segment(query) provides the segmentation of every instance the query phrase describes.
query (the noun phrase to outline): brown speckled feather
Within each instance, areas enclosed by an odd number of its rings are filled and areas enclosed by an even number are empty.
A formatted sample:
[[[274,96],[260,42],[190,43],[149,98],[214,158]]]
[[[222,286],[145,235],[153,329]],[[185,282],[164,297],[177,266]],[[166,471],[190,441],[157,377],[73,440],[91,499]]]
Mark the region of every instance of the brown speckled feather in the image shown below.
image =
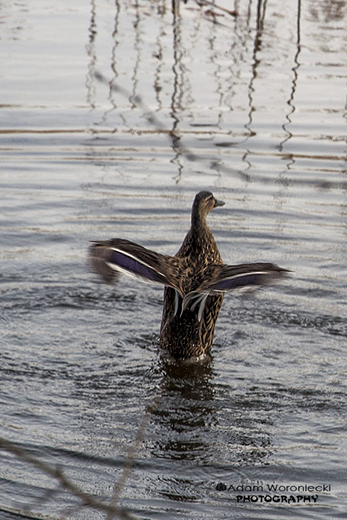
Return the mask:
[[[166,287],[164,293],[164,303],[160,334],[161,344],[173,357],[182,359],[197,358],[209,352],[213,341],[215,325],[224,298],[223,294],[215,296],[208,296],[201,320],[198,319],[198,308],[193,309],[189,308],[182,313],[182,298],[179,298],[178,309],[175,315],[176,300],[177,295],[173,289]],[[177,276],[182,294],[184,296],[197,289],[204,279],[204,271],[211,264],[223,264],[217,245],[211,232],[206,223],[206,218],[209,211],[215,207],[223,204],[215,200],[210,192],[200,192],[195,199],[192,210],[192,220],[191,227],[175,257],[179,259]]]
[[[203,191],[197,194],[192,207],[191,227],[176,255],[172,257],[155,252],[127,240],[118,238],[94,243],[89,251],[89,263],[93,270],[99,274],[106,283],[115,283],[121,273],[138,278],[145,282],[158,283],[165,286],[163,311],[160,335],[161,345],[173,358],[182,360],[201,357],[210,351],[213,340],[215,326],[222,303],[225,292],[247,286],[258,286],[270,283],[286,274],[285,270],[273,264],[258,263],[254,264],[229,265],[223,264],[216,242],[206,222],[207,215],[214,208],[225,204],[216,200],[212,193]]]

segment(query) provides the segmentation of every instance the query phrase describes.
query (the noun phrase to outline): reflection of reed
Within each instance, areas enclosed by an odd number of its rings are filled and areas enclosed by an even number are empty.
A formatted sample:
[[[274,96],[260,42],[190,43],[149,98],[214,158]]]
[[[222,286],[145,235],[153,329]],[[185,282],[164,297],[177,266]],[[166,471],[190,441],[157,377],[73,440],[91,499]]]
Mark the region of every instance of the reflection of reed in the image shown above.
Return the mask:
[[[115,5],[114,27],[112,33],[113,42],[110,67],[113,75],[107,80],[95,70],[97,61],[95,41],[97,37],[96,20],[96,12],[97,8],[95,0],[91,0],[91,14],[89,30],[89,42],[87,48],[87,52],[90,59],[86,79],[88,102],[91,108],[95,110],[95,78],[101,80],[109,89],[108,99],[111,106],[103,114],[101,121],[93,124],[99,126],[107,121],[109,113],[120,107],[116,100],[118,95],[127,97],[131,111],[140,108],[142,115],[160,132],[167,134],[170,138],[170,143],[174,154],[170,162],[176,163],[177,171],[175,178],[176,182],[180,181],[184,165],[183,159],[191,161],[197,159],[194,154],[183,145],[180,127],[188,105],[194,102],[194,96],[190,92],[189,71],[186,67],[184,60],[191,51],[185,47],[185,39],[182,33],[182,21],[181,16],[177,10],[173,11],[171,28],[172,34],[172,68],[172,89],[170,101],[170,110],[171,124],[170,129],[161,124],[151,111],[143,104],[140,92],[141,69],[144,61],[142,57],[144,47],[142,27],[145,17],[143,17],[143,7],[136,2],[134,6],[135,19],[132,25],[133,48],[136,53],[135,61],[132,65],[131,85],[130,89],[121,88],[119,79],[122,74],[123,56],[120,49],[122,42],[121,32],[123,20],[121,16],[121,0],[116,0]],[[154,90],[158,105],[158,111],[163,105],[161,93],[161,67],[164,62],[165,43],[164,38],[167,34],[168,25],[164,20],[166,10],[163,4],[157,12],[163,21],[162,33],[158,37],[158,52],[151,55],[158,58],[158,64],[154,76]],[[230,88],[223,88],[222,69],[214,59],[213,48],[213,42],[210,38],[211,63],[216,67],[213,74],[216,79],[220,110],[219,115],[219,124],[222,123],[223,109],[225,105],[226,92],[230,99]],[[213,169],[218,169],[219,174],[225,171],[244,177],[243,173],[223,165],[218,157],[212,157],[210,165]],[[124,125],[128,126],[126,120],[126,111],[118,109],[116,115],[122,120]],[[196,37],[201,35],[200,27],[201,17],[197,16],[196,21],[197,26]],[[231,84],[233,73],[232,66],[230,68],[230,75],[226,87]],[[212,39],[216,34],[217,25],[212,23],[213,32]]]
[[[131,104],[131,109],[134,109],[136,106],[136,97],[138,93],[138,84],[139,66],[141,62],[141,50],[142,46],[140,24],[141,20],[140,15],[138,2],[135,2],[135,21],[133,25],[135,31],[134,50],[135,48],[136,57],[131,80],[132,80],[132,92],[131,96],[129,100]]]
[[[178,16],[180,11],[180,0],[171,0],[172,8],[172,13],[175,15],[173,16]]]
[[[253,113],[255,110],[254,102],[253,101],[253,97],[255,90],[254,84],[257,77],[257,70],[260,63],[260,59],[258,58],[258,54],[261,50],[262,44],[262,38],[266,8],[266,0],[263,6],[263,0],[258,0],[256,22],[256,30],[253,47],[252,62],[252,72],[250,81],[248,87],[248,103],[249,107],[248,118],[248,122],[244,126],[248,131],[248,135],[244,142],[246,142],[249,138],[254,136],[257,133],[251,129],[251,127],[253,120]]]
[[[294,103],[294,99],[296,91],[298,78],[298,70],[300,66],[299,60],[299,56],[301,51],[301,34],[300,30],[301,26],[301,0],[298,0],[297,13],[297,20],[296,29],[297,27],[296,51],[294,57],[294,65],[292,69],[293,75],[292,85],[289,100],[286,102],[289,107],[289,111],[285,116],[287,121],[282,125],[283,131],[287,134],[284,140],[280,143],[279,147],[279,151],[282,152],[284,147],[285,143],[291,139],[293,135],[290,131],[288,127],[291,125],[292,121],[291,117],[294,113],[296,109]],[[291,155],[290,162],[287,166],[288,171],[290,169],[290,165],[295,162]]]
[[[95,0],[91,0],[91,14],[89,28],[88,30],[89,34],[88,43],[86,47],[88,56],[90,59],[88,66],[86,78],[87,98],[87,103],[91,108],[95,108],[95,104],[94,99],[95,95],[94,82],[95,66],[97,60],[95,50],[95,40],[97,32],[96,29],[96,9]]]
[[[108,97],[113,108],[118,107],[114,99],[114,91],[112,88],[113,81],[117,79],[118,75],[117,60],[117,50],[119,43],[118,37],[119,27],[119,21],[121,8],[119,0],[116,0],[115,4],[116,10],[114,21],[114,28],[112,33],[112,37],[113,43],[111,54],[111,69],[113,73],[113,77],[110,82],[109,96]]]
[[[181,28],[179,12],[174,4],[179,4],[179,1],[173,0],[173,64],[172,68],[173,74],[173,89],[171,99],[171,115],[173,123],[171,128],[172,144],[175,156],[171,161],[177,164],[178,172],[175,178],[177,184],[180,180],[182,173],[183,166],[180,160],[180,140],[181,138],[178,133],[178,127],[180,120],[179,114],[182,110],[182,101],[184,89],[184,84],[185,80],[184,75],[185,70],[182,61],[183,52],[182,49]]]
[[[256,135],[256,131],[252,130],[253,116],[255,109],[253,98],[255,90],[254,84],[257,77],[257,70],[261,60],[258,58],[258,54],[261,50],[265,15],[266,11],[267,0],[258,0],[257,6],[256,23],[256,31],[254,39],[252,59],[252,67],[251,65],[252,72],[250,81],[248,87],[248,104],[249,108],[248,117],[248,122],[244,126],[247,132],[248,132],[244,140],[238,144],[245,144],[248,140]],[[250,151],[247,147],[241,159],[247,164],[245,171],[249,170],[252,165],[248,158]]]
[[[161,27],[158,35],[156,41],[157,50],[154,56],[157,60],[157,64],[154,75],[154,88],[155,96],[157,104],[157,112],[161,111],[163,107],[162,99],[161,96],[162,86],[160,78],[161,78],[163,64],[164,46],[164,39],[166,34],[165,31],[165,27],[164,23],[161,23],[160,26]],[[163,13],[166,11],[164,9]]]
[[[212,114],[217,114],[217,120],[206,125],[219,127],[222,134],[226,132],[227,118],[235,107],[239,95],[248,97],[241,107],[247,113],[241,138],[215,144],[217,153],[210,155],[208,164],[204,156],[200,161],[211,170],[233,175],[249,181],[249,171],[252,166],[250,141],[258,134],[255,124],[256,94],[262,94],[262,80],[259,71],[263,64],[263,43],[266,33],[264,29],[269,7],[268,0],[246,1],[244,14],[235,18],[231,46],[223,33],[225,25],[211,23],[211,35],[202,35],[204,14],[197,10],[198,15],[193,18],[193,25],[197,30],[187,36],[184,32],[189,23],[176,9],[171,15],[164,0],[155,8],[151,6],[152,12],[138,2],[131,6],[131,17],[128,9],[125,9],[121,0],[115,2],[114,26],[112,31],[111,78],[106,81],[104,76],[95,72],[96,56],[95,44],[96,34],[96,0],[91,0],[91,16],[89,28],[89,42],[87,48],[89,59],[86,83],[89,106],[95,109],[94,90],[95,76],[105,82],[109,90],[108,100],[110,104],[100,124],[105,122],[110,111],[131,132],[137,131],[133,113],[127,122],[129,111],[139,110],[140,121],[146,119],[154,128],[148,132],[156,132],[168,135],[172,152],[171,161],[176,165],[175,180],[180,182],[187,160],[199,159],[185,145],[183,124],[189,121],[191,127],[199,128],[205,126],[195,108],[197,99],[202,89],[194,93],[195,83],[191,80],[197,57],[196,50],[204,41],[208,49],[202,49],[204,66],[212,67],[212,74],[215,82],[213,92],[214,98],[209,106]],[[295,107],[294,102],[299,74],[301,0],[297,2],[297,38],[290,95],[286,102],[286,119],[280,123],[285,133],[279,146],[280,152],[291,137],[290,126]],[[224,164],[225,154],[220,150],[227,147],[234,147],[242,151],[242,172]],[[143,102],[143,79],[148,82],[148,77],[152,79],[151,83],[155,101],[155,109],[149,109]],[[160,22],[159,31],[148,45],[145,37],[148,30],[147,21],[155,9],[156,20]],[[170,122],[164,124],[153,114],[161,112],[169,107]],[[124,45],[124,26],[131,18],[131,28]],[[244,65],[249,59],[250,63],[249,79],[244,79]],[[151,55],[156,61],[148,61],[146,54],[151,44],[155,46]],[[197,130],[191,133],[199,138],[206,135],[206,130]],[[126,106],[119,102],[119,95],[127,99]],[[234,127],[228,126],[227,135],[233,135]],[[216,134],[209,130],[207,139],[213,139]],[[230,55],[230,64],[225,65],[225,55]],[[112,127],[115,131],[120,128],[112,121]],[[124,78],[129,84],[123,88],[122,83]],[[241,3],[234,6],[239,10]],[[205,83],[210,89],[210,82]]]
[[[113,76],[109,82],[109,88],[108,99],[110,103],[110,109],[106,110],[103,114],[101,120],[94,124],[101,125],[105,123],[110,113],[117,109],[117,104],[114,96],[115,90],[111,87],[118,77],[117,60],[117,53],[119,42],[117,37],[119,28],[119,21],[121,8],[119,0],[116,0],[115,5],[116,9],[115,11],[114,24],[114,28],[112,34],[113,45],[111,51],[111,61],[110,66],[113,73]]]

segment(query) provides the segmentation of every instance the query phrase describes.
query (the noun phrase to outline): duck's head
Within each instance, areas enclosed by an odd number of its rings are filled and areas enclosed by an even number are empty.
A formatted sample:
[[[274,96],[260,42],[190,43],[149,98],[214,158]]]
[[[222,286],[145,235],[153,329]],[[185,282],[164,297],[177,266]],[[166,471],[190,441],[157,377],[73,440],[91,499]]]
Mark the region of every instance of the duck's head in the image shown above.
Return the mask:
[[[198,220],[200,221],[204,221],[209,212],[216,207],[224,206],[225,202],[224,201],[218,200],[214,197],[212,193],[208,191],[201,191],[195,197],[192,209],[192,221],[195,222]]]

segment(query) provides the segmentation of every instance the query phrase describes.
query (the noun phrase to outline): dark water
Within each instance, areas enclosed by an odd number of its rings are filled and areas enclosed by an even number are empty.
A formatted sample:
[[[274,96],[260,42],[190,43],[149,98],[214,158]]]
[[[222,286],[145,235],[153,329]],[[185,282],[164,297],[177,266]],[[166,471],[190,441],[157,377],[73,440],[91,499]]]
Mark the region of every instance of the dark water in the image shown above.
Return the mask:
[[[346,29],[347,5],[345,1],[219,2],[220,6],[238,11],[237,16],[189,1],[174,24],[169,2],[83,1],[51,3],[25,0],[0,7],[1,22],[0,249],[1,334],[0,377],[1,436],[14,442],[37,459],[58,468],[81,489],[108,504],[148,407],[152,411],[121,493],[120,504],[137,518],[345,519],[347,446],[346,431],[347,319],[346,315],[347,199],[346,156]],[[208,188],[227,203],[208,218],[225,262],[272,261],[293,271],[291,279],[251,297],[227,296],[218,322],[212,359],[205,364],[180,367],[163,365],[156,354],[163,296],[160,289],[124,279],[116,288],[100,285],[86,267],[85,258],[89,240],[120,236],[169,254],[175,254],[189,226],[190,205],[196,191]],[[0,518],[66,518],[77,519],[106,518],[103,511],[89,508],[40,469],[4,450],[0,452]]]

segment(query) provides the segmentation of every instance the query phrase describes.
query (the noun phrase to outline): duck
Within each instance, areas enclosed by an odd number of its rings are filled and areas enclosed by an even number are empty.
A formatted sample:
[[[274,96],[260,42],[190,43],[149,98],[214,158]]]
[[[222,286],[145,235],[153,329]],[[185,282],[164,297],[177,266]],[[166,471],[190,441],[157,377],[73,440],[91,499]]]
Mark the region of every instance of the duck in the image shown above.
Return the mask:
[[[207,224],[207,216],[214,209],[224,206],[224,202],[215,198],[211,191],[200,191],[195,197],[191,212],[191,226],[175,256],[166,255],[146,248],[141,245],[123,238],[115,238],[104,241],[93,241],[89,249],[89,264],[92,270],[98,274],[105,283],[114,284],[118,282],[121,274],[137,278],[145,282],[164,286],[163,310],[160,331],[160,346],[162,351],[175,360],[200,360],[210,354],[214,336],[215,327],[225,294],[240,288],[256,288],[276,282],[287,275],[289,271],[275,264],[262,262],[231,265],[224,263],[213,235]]]

